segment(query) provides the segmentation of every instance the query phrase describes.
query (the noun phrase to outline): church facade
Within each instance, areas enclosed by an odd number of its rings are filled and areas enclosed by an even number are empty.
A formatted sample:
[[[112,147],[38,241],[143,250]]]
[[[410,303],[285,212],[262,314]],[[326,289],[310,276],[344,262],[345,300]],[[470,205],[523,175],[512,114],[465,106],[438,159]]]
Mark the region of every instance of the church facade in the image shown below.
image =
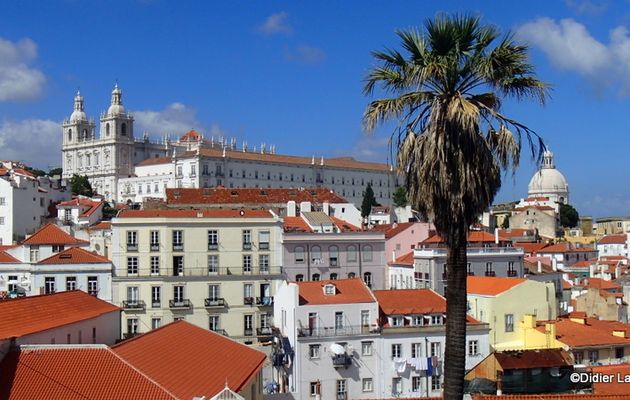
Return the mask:
[[[273,187],[282,188],[327,187],[359,206],[366,186],[371,183],[377,202],[384,205],[391,205],[391,194],[398,185],[397,177],[392,167],[385,164],[357,161],[350,157],[338,157],[334,158],[293,156],[276,154],[275,147],[262,145],[259,149],[249,147],[244,143],[237,149],[236,139],[228,140],[222,137],[206,139],[200,134],[192,130],[184,134],[176,141],[151,142],[145,132],[141,138],[135,138],[133,115],[124,109],[121,90],[116,84],[111,95],[111,103],[107,111],[100,115],[98,135],[95,122],[86,116],[83,96],[78,92],[74,100],[74,109],[70,117],[63,122],[63,137],[62,154],[63,178],[69,180],[74,174],[87,176],[96,192],[108,200],[120,202],[139,202],[148,197],[164,198],[166,188],[198,188],[219,186],[238,188],[254,187],[267,188]]]

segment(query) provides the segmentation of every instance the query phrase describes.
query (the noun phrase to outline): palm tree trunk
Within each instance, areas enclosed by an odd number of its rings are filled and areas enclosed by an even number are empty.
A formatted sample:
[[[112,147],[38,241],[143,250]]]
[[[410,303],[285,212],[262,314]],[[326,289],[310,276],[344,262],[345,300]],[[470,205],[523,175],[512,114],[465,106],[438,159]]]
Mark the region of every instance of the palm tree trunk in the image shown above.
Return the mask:
[[[465,229],[461,232],[457,232],[458,237],[453,239],[448,247],[447,264],[447,282],[446,295],[447,305],[445,361],[444,368],[444,387],[443,398],[449,400],[462,400],[464,391],[464,384],[466,349],[466,325],[467,303],[467,256],[466,252],[467,236],[467,230]]]

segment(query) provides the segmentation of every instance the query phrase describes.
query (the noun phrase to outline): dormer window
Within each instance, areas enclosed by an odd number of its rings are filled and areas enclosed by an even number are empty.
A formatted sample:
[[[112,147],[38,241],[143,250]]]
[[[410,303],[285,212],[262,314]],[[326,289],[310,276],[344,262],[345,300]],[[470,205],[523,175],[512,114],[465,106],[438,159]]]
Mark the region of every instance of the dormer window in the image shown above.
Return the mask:
[[[392,316],[391,319],[391,326],[394,327],[403,326],[403,317],[401,316]]]
[[[335,295],[336,293],[336,289],[335,285],[331,284],[326,284],[324,287],[324,294],[327,295]]]

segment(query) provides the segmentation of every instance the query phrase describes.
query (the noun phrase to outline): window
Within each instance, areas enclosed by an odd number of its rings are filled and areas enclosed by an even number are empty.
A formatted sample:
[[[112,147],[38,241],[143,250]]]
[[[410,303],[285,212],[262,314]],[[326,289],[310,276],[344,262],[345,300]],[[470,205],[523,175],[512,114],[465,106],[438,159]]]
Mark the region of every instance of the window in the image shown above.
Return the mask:
[[[313,265],[317,265],[321,264],[321,248],[316,245],[311,247],[311,261]]]
[[[160,273],[160,257],[158,256],[151,256],[150,259],[150,271],[151,275],[159,275]]]
[[[312,281],[320,281],[321,276],[320,275],[319,273],[314,273],[312,276]]]
[[[354,279],[356,276],[357,275],[353,272],[349,272],[351,273],[348,273],[348,279]]]
[[[246,283],[243,286],[244,304],[252,304],[253,302],[253,284]]]
[[[579,352],[574,352],[573,355],[575,363],[576,364],[581,364],[583,361],[583,352],[581,351],[577,351]]]
[[[196,164],[190,164],[190,175],[191,177],[195,177],[197,174],[197,168]]]
[[[486,262],[486,267],[485,276],[496,276],[496,274],[493,270],[492,262]]]
[[[219,239],[217,230],[208,230],[208,250],[217,250],[219,241],[217,240]]]
[[[137,231],[127,231],[127,251],[136,251],[138,250]]]
[[[431,386],[431,391],[437,391],[441,389],[440,378],[440,376],[432,376],[431,378],[430,376]]]
[[[344,323],[344,317],[343,312],[335,312],[335,329],[338,330],[343,329]]]
[[[330,276],[330,280],[337,280],[338,278],[338,274],[336,273],[331,273]]]
[[[467,275],[469,276],[473,276],[475,275],[473,270],[472,269],[472,265],[469,261],[467,264]]]
[[[468,343],[468,355],[470,356],[474,356],[479,354],[478,351],[478,341],[476,340],[469,340]]]
[[[208,256],[208,273],[211,274],[216,274],[218,273],[219,265],[219,256],[215,254]]]
[[[138,332],[138,319],[136,318],[128,318],[127,321],[127,333],[129,336],[136,335]]]
[[[269,248],[270,236],[270,232],[268,231],[262,231],[260,232],[259,233],[259,246],[258,244],[259,249],[264,250],[268,250]]]
[[[66,277],[66,291],[76,290],[77,288],[77,278],[75,277]]]
[[[158,251],[159,249],[159,231],[158,231],[152,230],[154,231],[150,231],[150,250],[153,251]]]
[[[422,343],[412,343],[411,346],[411,357],[414,358],[421,357],[422,355]]]
[[[353,263],[357,261],[357,247],[354,245],[349,245],[346,250],[347,254],[347,262],[349,263]]]
[[[5,204],[5,197],[0,197],[0,206],[6,205]]]
[[[442,325],[443,323],[443,316],[439,314],[435,315],[431,315],[431,325]]]
[[[220,316],[218,315],[210,315],[209,318],[209,330],[214,331],[218,331],[220,328]]]
[[[33,262],[37,262],[39,259],[39,246],[30,246],[30,261]]]
[[[441,357],[441,343],[439,342],[430,342],[430,355],[431,357],[435,356],[437,357]]]
[[[313,381],[315,382],[310,382],[310,386],[309,384],[310,390],[310,395],[311,397],[315,397],[321,394],[321,385],[319,381]]]
[[[252,256],[250,255],[243,255],[243,272],[252,272]]]
[[[127,257],[127,271],[128,275],[137,275],[138,273],[138,257]]]
[[[363,282],[368,286],[366,287],[372,288],[372,274],[371,272],[367,272],[363,274]]]
[[[363,341],[365,342],[361,342],[362,355],[365,356],[371,356],[373,353],[373,342],[371,341]]]
[[[183,303],[184,299],[184,286],[182,285],[177,285],[173,286],[173,299],[175,303]]]
[[[161,318],[157,317],[153,317],[151,320],[151,325],[152,329],[158,329],[161,325]]]
[[[184,257],[182,256],[173,256],[173,276],[183,276],[184,274]]]
[[[513,332],[514,328],[514,319],[513,314],[505,314],[505,332]]]
[[[53,245],[52,248],[52,252],[54,253],[58,253],[64,250],[64,245]]]
[[[594,364],[598,362],[599,356],[599,351],[597,350],[593,350],[589,352],[589,360],[591,364]]]
[[[304,281],[304,275],[302,274],[297,274],[296,277],[296,282],[300,282]]]
[[[344,379],[339,379],[341,380],[337,380],[336,386],[337,390],[337,399],[341,400],[341,399],[345,400],[347,397],[347,387],[346,380]]]
[[[370,245],[364,245],[362,251],[362,261],[371,262],[373,259],[372,250],[372,246]]]
[[[56,291],[56,286],[55,277],[45,277],[45,293],[48,294],[55,293]]]
[[[88,276],[87,281],[87,288],[88,294],[92,295],[93,296],[97,296],[99,288],[98,287],[98,277],[96,276]]]
[[[513,261],[509,261],[508,264],[508,268],[507,275],[510,277],[515,277],[517,276],[517,272],[515,268],[514,267],[514,263]]]
[[[151,302],[152,308],[160,308],[161,306],[161,287],[159,286],[152,286],[151,289]]]
[[[615,358],[623,358],[624,356],[624,348],[622,347],[616,347],[615,350]]]
[[[251,231],[249,230],[243,230],[242,233],[242,240],[243,250],[251,250]]]
[[[268,273],[269,271],[269,255],[267,254],[260,254],[259,257],[259,271],[262,273]]]
[[[309,358],[312,359],[319,359],[320,357],[320,345],[318,344],[313,344],[309,345]]]
[[[400,358],[402,354],[402,345],[400,344],[392,344],[391,347],[391,355],[392,359],[395,358]]]
[[[130,303],[137,303],[139,300],[139,287],[137,286],[128,286],[127,289],[127,301]]]
[[[421,389],[421,377],[419,376],[412,376],[412,392],[417,393],[419,393]]]
[[[334,295],[336,292],[335,286],[332,284],[328,284],[324,286],[324,293],[327,295]]]
[[[328,250],[329,254],[329,263],[330,267],[334,267],[338,266],[338,247],[334,245],[333,246],[329,246]]]
[[[172,234],[172,238],[173,250],[175,251],[179,251],[183,250],[183,231],[181,230],[173,230]]]
[[[403,326],[403,316],[392,316],[391,319],[391,323],[392,327],[398,327]]]
[[[176,176],[178,177],[182,177],[183,175],[183,166],[179,165],[177,167]]]
[[[250,314],[246,314],[245,316],[244,314],[244,336],[253,336],[253,318],[254,316]]]
[[[304,257],[304,247],[300,246],[296,246],[294,249],[294,262],[297,263],[304,263],[305,258]]]
[[[395,377],[393,378],[392,379],[392,394],[396,396],[402,394],[402,378],[400,377]]]
[[[362,381],[362,391],[365,392],[372,392],[373,390],[373,382],[372,378],[363,378]]]

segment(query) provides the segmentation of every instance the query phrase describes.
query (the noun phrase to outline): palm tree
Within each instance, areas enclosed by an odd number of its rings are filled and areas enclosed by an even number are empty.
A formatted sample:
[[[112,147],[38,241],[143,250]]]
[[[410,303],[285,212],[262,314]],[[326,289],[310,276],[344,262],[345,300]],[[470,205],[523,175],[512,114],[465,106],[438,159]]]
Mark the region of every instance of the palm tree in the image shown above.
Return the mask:
[[[385,121],[394,120],[399,122],[392,136],[397,149],[397,172],[405,177],[410,203],[433,222],[439,234],[444,238],[447,248],[447,308],[444,380],[444,398],[461,400],[464,388],[465,359],[467,254],[466,250],[468,229],[490,205],[501,184],[501,171],[514,170],[519,166],[522,136],[526,137],[532,157],[539,161],[544,145],[539,136],[524,125],[502,114],[500,108],[502,98],[533,98],[544,104],[549,87],[535,76],[533,66],[529,63],[527,46],[517,43],[511,34],[500,37],[500,32],[494,26],[482,25],[478,17],[444,15],[425,21],[424,32],[414,29],[397,31],[403,51],[388,49],[371,53],[379,64],[368,72],[364,88],[365,95],[372,95],[377,87],[391,97],[374,100],[367,106],[363,119],[365,129],[370,132]]]

